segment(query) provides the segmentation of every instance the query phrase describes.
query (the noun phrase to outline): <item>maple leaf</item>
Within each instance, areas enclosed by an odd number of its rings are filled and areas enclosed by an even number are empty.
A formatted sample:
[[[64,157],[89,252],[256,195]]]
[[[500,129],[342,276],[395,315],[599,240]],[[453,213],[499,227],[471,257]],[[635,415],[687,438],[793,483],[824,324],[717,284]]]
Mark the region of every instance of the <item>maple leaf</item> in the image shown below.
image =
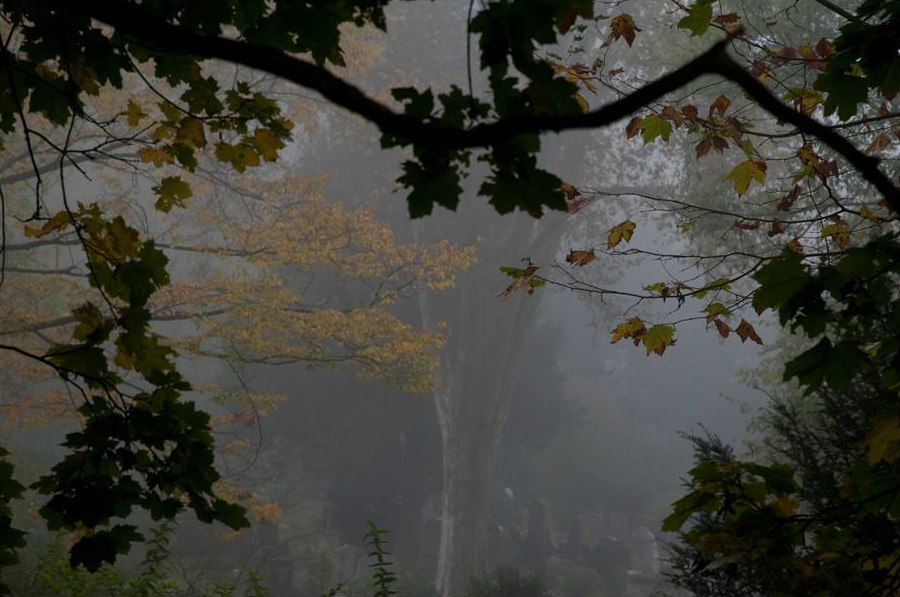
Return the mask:
[[[593,202],[597,198],[594,196],[579,196],[581,197],[571,200],[567,200],[567,213],[572,214],[576,213],[589,204]]]
[[[849,244],[850,234],[848,227],[841,221],[824,226],[821,233],[821,238],[831,237],[833,241],[837,244],[840,249],[843,249]]]
[[[695,105],[684,105],[681,110],[685,117],[689,120],[694,121],[698,120],[699,116],[699,112]]]
[[[730,326],[722,320],[718,318],[714,319],[714,323],[718,332],[722,338],[727,338],[731,330]]]
[[[700,141],[695,147],[695,154],[697,158],[701,157],[707,154],[712,146],[712,140],[708,137]]]
[[[749,187],[751,181],[755,180],[760,184],[764,183],[767,166],[764,161],[749,159],[739,164],[733,169],[729,173],[724,180],[732,180],[736,191],[739,196],[743,195]]]
[[[732,226],[739,229],[744,230],[755,230],[761,227],[762,222],[758,220],[750,222],[751,221],[743,221],[735,220]]]
[[[64,230],[72,222],[72,218],[68,212],[65,210],[58,212],[44,223],[43,227],[39,229],[28,226],[25,226],[25,236],[35,238],[39,238],[57,230]]]
[[[725,148],[726,150],[728,145],[726,139],[718,135],[711,136],[711,141],[714,148],[718,154],[722,153]]]
[[[545,280],[533,277],[539,266],[530,265],[525,268],[499,267],[500,271],[514,278],[513,282],[498,296],[505,300],[517,290],[522,289],[526,291],[529,295],[533,294],[535,289],[546,284]]]
[[[804,253],[803,247],[796,236],[792,240],[787,243],[786,248],[791,250],[797,253],[802,254]]]
[[[179,178],[181,177],[174,176],[164,178],[159,185],[152,187],[152,190],[157,194],[158,199],[155,204],[156,209],[168,214],[173,206],[184,207],[183,201],[193,195],[192,191],[189,185]]]
[[[707,314],[707,324],[712,323],[719,315],[729,316],[731,313],[723,303],[719,302],[711,303],[704,308],[704,310]]]
[[[623,13],[612,19],[610,25],[614,41],[623,38],[630,47],[634,41],[636,32],[640,32],[642,30],[636,26],[632,16],[626,13]]]
[[[651,114],[640,121],[638,125],[642,133],[642,138],[645,145],[660,137],[667,143],[670,137],[672,130],[671,124],[665,119],[655,114]]]
[[[778,211],[789,211],[793,204],[798,198],[801,191],[801,187],[799,185],[795,185],[793,189],[788,193],[782,197],[777,207]]]
[[[877,421],[864,442],[868,447],[867,458],[869,465],[874,465],[883,460],[889,463],[895,461],[900,453],[900,419],[893,417]]]
[[[771,77],[773,73],[771,69],[761,60],[756,60],[752,65],[751,70],[751,74],[759,80],[765,83]]]
[[[128,99],[127,109],[125,113],[128,125],[134,127],[138,126],[143,118],[147,117],[147,114],[143,112],[140,106],[131,99]]]
[[[728,24],[735,23],[739,21],[739,17],[737,13],[731,13],[721,14],[717,16],[713,19],[716,23],[723,24]]]
[[[560,186],[560,190],[565,194],[568,201],[573,201],[577,197],[581,195],[581,192],[577,188],[572,185],[564,183]]]
[[[709,106],[709,113],[711,117],[714,111],[718,112],[720,116],[723,116],[732,102],[724,95],[718,95],[715,99]]]
[[[701,36],[708,30],[712,16],[712,0],[697,0],[688,10],[688,15],[679,20],[677,27],[687,29],[691,31],[692,36]]]
[[[772,223],[770,230],[767,233],[770,238],[776,235],[784,232],[784,229],[782,228],[780,220],[776,218]]]
[[[674,337],[675,329],[673,325],[657,324],[648,329],[642,337],[642,341],[647,351],[647,355],[654,353],[661,356],[665,352],[666,347],[674,345],[676,341]]]
[[[163,149],[156,147],[142,147],[137,152],[142,162],[148,163],[151,162],[157,167],[161,167],[162,165],[175,163],[172,155]]]
[[[877,216],[874,213],[870,208],[863,204],[860,209],[860,215],[864,218],[870,220],[880,227],[882,220]]]
[[[635,116],[630,120],[625,129],[626,137],[628,139],[632,138],[637,135],[640,130],[639,126],[642,119],[640,116]]]
[[[823,58],[828,58],[832,56],[835,52],[835,46],[829,39],[821,38],[815,46],[815,50],[818,55]]]
[[[739,325],[734,331],[741,339],[742,343],[749,339],[763,346],[763,342],[751,324],[744,319],[742,319]]]
[[[636,228],[636,224],[632,220],[627,220],[610,229],[608,233],[608,249],[611,250],[615,248],[622,240],[629,242],[632,237],[633,233]]]
[[[570,250],[569,254],[566,257],[566,262],[578,266],[583,266],[589,263],[595,259],[594,251],[592,249],[588,250]]]
[[[184,118],[181,122],[176,134],[176,140],[184,143],[193,148],[202,148],[206,146],[206,138],[203,123],[199,119],[193,118]]]
[[[669,105],[667,105],[662,109],[661,113],[663,117],[674,122],[677,128],[681,126],[684,122],[685,118],[675,110],[675,108]]]
[[[635,345],[639,344],[641,336],[647,331],[644,323],[639,317],[633,317],[618,325],[612,330],[611,343],[616,343],[621,340],[631,338],[635,339]]]

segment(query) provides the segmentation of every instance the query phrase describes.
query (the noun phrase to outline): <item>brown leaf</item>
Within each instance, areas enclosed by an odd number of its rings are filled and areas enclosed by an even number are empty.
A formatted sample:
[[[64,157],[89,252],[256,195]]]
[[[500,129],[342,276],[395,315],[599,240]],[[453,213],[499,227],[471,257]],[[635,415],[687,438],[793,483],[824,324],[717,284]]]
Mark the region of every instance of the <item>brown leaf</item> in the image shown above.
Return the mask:
[[[770,78],[772,74],[772,70],[762,61],[757,60],[753,64],[751,70],[751,74],[762,82],[766,82]]]
[[[716,135],[711,138],[713,146],[717,153],[721,154],[728,146],[727,140],[723,137]]]
[[[731,103],[729,99],[723,95],[719,95],[710,105],[709,110],[710,116],[712,116],[713,112],[717,110],[720,115],[724,115]]]
[[[594,251],[592,249],[588,250],[570,250],[569,254],[566,257],[566,262],[578,266],[583,266],[589,263],[595,259]]]
[[[794,203],[798,198],[802,188],[798,185],[796,185],[789,193],[782,197],[777,207],[778,211],[789,211]]]
[[[687,119],[692,121],[696,121],[699,117],[699,112],[695,105],[686,105],[681,108],[682,112]]]
[[[742,343],[746,341],[748,338],[760,345],[763,345],[763,342],[751,324],[744,319],[742,319],[740,324],[734,331],[741,339]]]
[[[607,74],[610,76],[614,76],[622,73],[625,69],[620,67],[620,68],[613,69]]]
[[[732,226],[739,229],[744,230],[755,230],[761,227],[762,221],[745,221],[735,220]]]
[[[630,220],[627,220],[610,229],[608,232],[608,249],[612,250],[623,240],[629,243],[637,224]]]
[[[719,15],[714,18],[713,21],[720,24],[728,24],[735,23],[739,21],[739,17],[737,13],[728,13]]]
[[[570,215],[578,212],[588,204],[592,202],[596,199],[596,196],[581,196],[580,198],[569,201],[567,201],[567,211]]]
[[[822,160],[815,167],[817,173],[823,181],[831,176],[836,176],[838,173],[838,168],[836,160],[828,161]]]
[[[771,59],[773,63],[778,64],[782,64],[787,61],[796,58],[797,54],[795,48],[789,46],[785,46],[775,55]]]
[[[563,183],[560,188],[566,196],[567,201],[571,201],[582,194],[576,187],[575,187],[567,183]]]
[[[815,46],[815,50],[820,57],[824,58],[828,58],[832,56],[835,51],[835,47],[833,43],[829,40],[822,38],[818,42]]]
[[[712,145],[710,138],[705,138],[698,143],[695,147],[696,158],[699,158],[708,153]]]
[[[803,247],[800,243],[798,237],[794,237],[785,247],[795,252],[800,254],[804,253]]]
[[[784,232],[784,229],[782,228],[780,220],[776,218],[772,223],[770,230],[767,233],[770,238],[776,235]]]
[[[676,126],[676,128],[681,126],[684,122],[684,117],[680,114],[671,106],[667,105],[662,109],[661,114],[664,118],[668,119],[674,122]]]
[[[640,116],[634,116],[629,122],[625,130],[627,140],[634,137],[640,132],[639,126],[642,119]]]
[[[613,38],[617,41],[620,37],[625,39],[626,43],[631,46],[635,38],[636,33],[642,30],[636,26],[632,16],[629,14],[623,13],[611,20],[610,22]]]
[[[718,332],[722,338],[727,338],[731,329],[729,325],[725,322],[718,318],[716,318],[714,322]]]

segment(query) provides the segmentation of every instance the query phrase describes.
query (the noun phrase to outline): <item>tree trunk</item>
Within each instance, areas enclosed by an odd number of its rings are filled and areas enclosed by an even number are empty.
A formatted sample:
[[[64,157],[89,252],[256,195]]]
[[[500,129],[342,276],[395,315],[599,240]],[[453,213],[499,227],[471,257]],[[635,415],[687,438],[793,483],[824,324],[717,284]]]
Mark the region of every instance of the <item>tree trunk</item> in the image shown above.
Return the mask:
[[[436,376],[435,406],[443,444],[442,528],[436,578],[437,589],[445,596],[463,595],[472,577],[484,576],[485,571],[485,545],[488,499],[499,445],[513,395],[514,386],[527,335],[542,299],[540,291],[530,297],[521,291],[504,302],[498,296],[511,280],[501,275],[498,268],[503,265],[518,266],[523,256],[550,261],[566,217],[556,213],[538,221],[524,214],[503,219],[490,211],[490,206],[478,206],[470,213],[443,216],[452,220],[442,231],[453,230],[456,242],[473,242],[479,235],[490,236],[478,245],[478,266],[462,276],[453,290],[422,297],[421,308],[426,325],[430,327],[443,320],[449,324],[448,340]]]

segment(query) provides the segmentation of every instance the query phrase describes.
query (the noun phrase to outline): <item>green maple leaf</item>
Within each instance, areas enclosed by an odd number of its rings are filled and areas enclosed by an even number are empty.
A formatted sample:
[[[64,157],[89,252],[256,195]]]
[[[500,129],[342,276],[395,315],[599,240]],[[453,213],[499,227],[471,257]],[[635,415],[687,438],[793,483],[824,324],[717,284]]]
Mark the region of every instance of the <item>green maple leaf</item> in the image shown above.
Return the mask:
[[[155,208],[167,214],[171,210],[173,206],[184,207],[183,201],[193,195],[190,186],[179,177],[175,176],[171,176],[163,179],[159,185],[152,187],[158,198],[155,204]]]
[[[673,345],[675,341],[674,337],[675,329],[673,325],[658,324],[649,328],[642,338],[643,343],[647,350],[648,355],[652,352],[661,356],[667,347]]]
[[[688,15],[682,18],[678,23],[678,27],[690,30],[693,36],[701,36],[708,30],[712,16],[712,0],[700,0],[692,5],[688,10]]]
[[[638,125],[642,133],[642,138],[645,145],[653,141],[658,137],[662,137],[663,141],[667,143],[673,130],[669,121],[657,115],[653,114],[642,119]]]
[[[736,191],[739,196],[743,195],[749,187],[751,181],[756,180],[758,184],[763,184],[765,179],[766,166],[765,162],[756,160],[749,159],[739,164],[731,170],[724,180],[732,180]]]

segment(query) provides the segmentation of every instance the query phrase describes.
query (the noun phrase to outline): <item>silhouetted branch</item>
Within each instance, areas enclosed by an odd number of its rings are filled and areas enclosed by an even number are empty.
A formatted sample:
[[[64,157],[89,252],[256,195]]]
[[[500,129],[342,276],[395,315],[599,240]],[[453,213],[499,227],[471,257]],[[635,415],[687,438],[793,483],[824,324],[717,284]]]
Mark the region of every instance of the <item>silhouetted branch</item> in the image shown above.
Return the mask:
[[[113,0],[91,0],[75,4],[56,0],[39,0],[51,9],[77,12],[101,21],[145,44],[151,44],[157,49],[220,59],[266,72],[318,92],[331,102],[365,118],[385,132],[415,141],[457,148],[488,147],[520,134],[595,128],[609,125],[632,114],[642,107],[706,74],[718,74],[738,84],[766,110],[782,121],[791,123],[801,131],[817,137],[855,166],[864,177],[884,195],[893,210],[900,213],[900,191],[878,167],[878,160],[865,154],[832,129],[785,105],[751,75],[727,55],[726,48],[731,38],[723,40],[681,67],[602,107],[586,113],[561,115],[541,114],[507,118],[462,129],[401,114],[368,96],[357,87],[337,77],[325,68],[292,56],[275,48],[239,40],[201,35],[182,26],[174,25],[135,5]]]

